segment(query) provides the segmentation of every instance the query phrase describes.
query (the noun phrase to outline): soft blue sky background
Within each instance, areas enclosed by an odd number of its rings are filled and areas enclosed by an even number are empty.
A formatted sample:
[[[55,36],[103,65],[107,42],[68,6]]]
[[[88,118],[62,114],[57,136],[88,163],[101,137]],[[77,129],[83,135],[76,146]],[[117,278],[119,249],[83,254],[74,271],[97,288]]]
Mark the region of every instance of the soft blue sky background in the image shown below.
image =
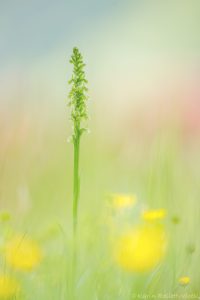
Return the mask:
[[[43,0],[29,1],[20,0],[16,1],[5,1],[1,0],[0,5],[0,31],[2,44],[0,50],[1,64],[6,65],[9,61],[30,60],[34,60],[36,57],[44,55],[61,47],[71,48],[75,40],[78,44],[83,36],[93,31],[95,27],[103,25],[105,19],[112,18],[114,13],[119,10],[122,5],[125,6],[127,1],[113,0],[103,0],[99,1],[95,0],[73,1],[64,0],[52,1]]]
[[[152,1],[142,0],[123,1],[119,0],[80,0],[74,1],[62,0],[54,1],[40,0],[20,1],[0,0],[0,30],[1,38],[0,57],[1,65],[4,67],[14,62],[19,62],[24,63],[28,61],[33,61],[38,58],[49,54],[59,49],[67,52],[74,44],[78,44],[87,49],[92,50],[97,47],[103,50],[107,44],[108,57],[112,55],[109,52],[113,47],[116,53],[120,52],[117,48],[123,46],[124,50],[121,54],[128,56],[130,51],[141,51],[146,53],[158,49],[168,52],[172,49],[172,52],[176,51],[180,54],[190,51],[198,53],[200,42],[199,32],[200,18],[200,2],[197,0],[186,1],[188,0],[163,1],[155,0]]]

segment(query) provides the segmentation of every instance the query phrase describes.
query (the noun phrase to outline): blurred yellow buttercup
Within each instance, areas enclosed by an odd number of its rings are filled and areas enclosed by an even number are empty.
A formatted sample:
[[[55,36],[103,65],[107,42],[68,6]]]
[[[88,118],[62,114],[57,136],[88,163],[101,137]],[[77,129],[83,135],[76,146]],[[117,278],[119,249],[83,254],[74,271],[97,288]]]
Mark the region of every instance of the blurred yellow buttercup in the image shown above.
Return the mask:
[[[40,263],[42,255],[41,250],[36,242],[24,236],[19,235],[14,237],[7,243],[5,250],[5,255],[7,263],[11,265],[13,267],[19,270],[27,271],[31,271],[33,269]]]
[[[142,216],[142,218],[146,221],[151,221],[164,219],[166,215],[166,210],[164,209],[158,209],[156,210],[149,210],[143,211]]]
[[[0,299],[10,299],[14,297],[18,294],[20,290],[20,286],[18,282],[15,279],[5,275],[0,275]]]
[[[112,197],[112,204],[115,209],[120,209],[127,208],[131,207],[135,205],[137,201],[137,199],[135,195],[118,194],[113,194]]]
[[[127,232],[120,237],[117,241],[114,246],[114,256],[117,263],[120,267],[127,271],[138,272],[144,272],[149,271],[156,267],[160,262],[165,255],[166,249],[167,240],[164,228],[160,226],[153,226],[141,225]]]
[[[187,286],[190,282],[190,277],[186,276],[182,277],[180,277],[179,280],[179,284],[183,286]]]

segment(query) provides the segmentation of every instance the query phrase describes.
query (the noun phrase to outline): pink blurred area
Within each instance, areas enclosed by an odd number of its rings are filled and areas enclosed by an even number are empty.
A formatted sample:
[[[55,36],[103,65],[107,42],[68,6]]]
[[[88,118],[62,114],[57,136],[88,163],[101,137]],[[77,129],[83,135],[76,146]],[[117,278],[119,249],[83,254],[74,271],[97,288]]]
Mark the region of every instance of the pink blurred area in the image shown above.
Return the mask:
[[[105,84],[105,91],[103,91],[103,87],[91,86],[92,107],[96,120],[93,119],[97,125],[102,127],[102,133],[105,126],[112,139],[120,140],[119,136],[127,136],[127,140],[130,136],[143,136],[148,139],[157,134],[160,130],[169,128],[179,130],[182,136],[185,140],[196,139],[200,134],[200,77],[199,71],[194,68],[183,68],[182,73],[178,73],[172,64],[171,72],[162,69],[162,75],[158,72],[153,74],[149,85],[148,78],[145,77],[137,81],[137,74],[128,74],[127,78],[125,73],[119,76],[116,89],[113,90],[112,79],[107,87]],[[26,144],[31,135],[39,132],[41,136],[48,130],[48,124],[53,117],[55,124],[59,124],[59,117],[64,118],[60,124],[67,124],[67,118],[64,111],[61,112],[67,102],[66,95],[65,86],[60,90],[57,97],[53,86],[47,86],[48,79],[43,78],[43,82],[31,83],[31,77],[27,76],[25,71],[13,70],[11,69],[1,75],[0,98],[1,103],[0,120],[0,131],[3,149],[9,145]],[[120,87],[121,76],[124,79]],[[102,126],[102,114],[104,117],[104,123]],[[100,78],[102,85],[104,79]]]

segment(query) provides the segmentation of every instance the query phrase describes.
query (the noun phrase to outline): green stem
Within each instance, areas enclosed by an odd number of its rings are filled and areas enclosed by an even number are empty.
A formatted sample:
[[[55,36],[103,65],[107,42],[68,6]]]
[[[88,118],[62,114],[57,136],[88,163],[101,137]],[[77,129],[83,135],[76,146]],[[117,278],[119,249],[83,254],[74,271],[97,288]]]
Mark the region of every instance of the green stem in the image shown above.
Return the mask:
[[[72,270],[72,299],[75,300],[76,298],[76,276],[77,256],[77,246],[76,235],[78,219],[78,213],[79,193],[80,186],[79,169],[79,162],[80,142],[80,138],[79,129],[75,132],[77,133],[74,137],[73,143],[74,145],[74,168],[73,189],[73,249]]]
[[[79,194],[80,185],[79,170],[79,159],[80,141],[80,136],[79,134],[75,137],[74,142],[74,170],[73,189],[73,225],[74,235],[76,234],[78,218],[78,212]]]

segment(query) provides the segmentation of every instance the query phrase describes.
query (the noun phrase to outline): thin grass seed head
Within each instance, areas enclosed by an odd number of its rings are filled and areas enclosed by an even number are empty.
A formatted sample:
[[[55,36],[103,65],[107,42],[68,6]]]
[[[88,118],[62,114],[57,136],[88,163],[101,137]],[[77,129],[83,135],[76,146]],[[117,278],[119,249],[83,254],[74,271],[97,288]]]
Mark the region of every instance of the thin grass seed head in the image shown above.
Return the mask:
[[[74,143],[82,134],[86,129],[83,125],[82,122],[88,119],[87,104],[88,96],[87,91],[88,93],[87,83],[88,81],[86,80],[84,68],[85,66],[82,55],[79,51],[77,47],[73,48],[73,53],[71,57],[70,62],[73,66],[73,72],[72,77],[69,81],[70,86],[71,84],[71,89],[69,95],[69,105],[71,109],[71,118],[73,126],[73,130],[72,137]]]

